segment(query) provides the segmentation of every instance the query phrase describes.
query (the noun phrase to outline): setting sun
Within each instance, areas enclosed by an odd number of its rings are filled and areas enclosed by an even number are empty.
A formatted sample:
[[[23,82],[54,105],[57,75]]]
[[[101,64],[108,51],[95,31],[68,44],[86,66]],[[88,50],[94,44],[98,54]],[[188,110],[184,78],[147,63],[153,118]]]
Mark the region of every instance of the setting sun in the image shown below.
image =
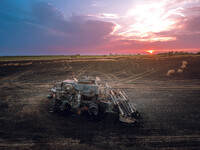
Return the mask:
[[[154,50],[148,50],[147,52],[151,54],[153,54]]]

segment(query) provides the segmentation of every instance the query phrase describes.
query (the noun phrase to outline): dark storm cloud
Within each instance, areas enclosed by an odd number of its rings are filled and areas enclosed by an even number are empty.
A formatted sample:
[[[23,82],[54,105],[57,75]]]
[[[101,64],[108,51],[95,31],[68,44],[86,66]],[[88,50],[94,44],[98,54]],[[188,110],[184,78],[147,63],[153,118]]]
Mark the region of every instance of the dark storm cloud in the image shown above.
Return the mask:
[[[83,16],[72,16],[67,21],[64,16],[58,9],[53,6],[46,3],[36,3],[32,6],[30,11],[24,11],[12,4],[5,1],[2,1],[0,8],[0,47],[0,55],[30,54],[64,54],[73,53],[72,49],[88,48],[101,44],[106,43],[106,36],[110,34],[113,30],[115,24],[112,23],[94,20],[89,20]]]

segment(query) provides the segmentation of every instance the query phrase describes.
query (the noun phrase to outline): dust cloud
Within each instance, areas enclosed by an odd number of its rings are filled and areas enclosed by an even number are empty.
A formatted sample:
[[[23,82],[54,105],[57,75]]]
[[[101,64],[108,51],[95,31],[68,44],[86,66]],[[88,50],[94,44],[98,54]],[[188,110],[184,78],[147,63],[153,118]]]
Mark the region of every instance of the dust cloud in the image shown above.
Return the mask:
[[[188,63],[188,62],[184,60],[183,62],[182,60],[182,63],[181,68],[177,69],[177,72],[174,71],[176,70],[168,70],[167,74],[165,74],[169,77],[170,75],[171,77],[173,73],[174,74],[179,73],[179,74],[183,72],[186,67]]]

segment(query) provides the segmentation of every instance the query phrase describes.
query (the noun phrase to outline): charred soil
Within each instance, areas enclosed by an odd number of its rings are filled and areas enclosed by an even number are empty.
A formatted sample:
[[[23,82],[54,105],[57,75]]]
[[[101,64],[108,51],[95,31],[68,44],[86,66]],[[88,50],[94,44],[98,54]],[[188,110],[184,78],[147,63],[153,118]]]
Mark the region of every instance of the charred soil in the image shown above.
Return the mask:
[[[58,60],[34,61],[0,62],[0,149],[10,149],[14,148],[25,149],[134,149],[196,149],[200,148],[200,91],[200,57],[189,56],[176,58],[134,57],[111,59],[95,60],[91,59],[81,60]],[[137,124],[129,125],[110,122],[106,120],[94,121],[84,115],[79,116],[67,114],[57,115],[53,115],[49,113],[49,108],[50,102],[46,97],[50,89],[54,84],[66,79],[83,76],[81,75],[98,76],[102,80],[107,82],[114,88],[119,88],[124,90],[138,110],[143,118],[142,121],[144,128]],[[187,65],[181,68],[182,61],[187,61]],[[174,73],[167,75],[169,70],[174,70]],[[178,69],[184,70],[178,72]]]

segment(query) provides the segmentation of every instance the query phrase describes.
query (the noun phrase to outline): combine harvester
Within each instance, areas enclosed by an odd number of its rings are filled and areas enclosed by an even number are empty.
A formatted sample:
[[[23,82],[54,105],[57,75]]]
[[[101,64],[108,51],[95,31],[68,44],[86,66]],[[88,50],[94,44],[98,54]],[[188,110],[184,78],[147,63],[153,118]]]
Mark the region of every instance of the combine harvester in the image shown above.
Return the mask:
[[[104,85],[98,77],[94,78],[88,77],[83,76],[78,80],[74,78],[74,80],[65,80],[60,83],[56,85],[51,89],[51,93],[47,97],[51,100],[50,113],[65,112],[71,112],[75,114],[81,114],[86,111],[91,117],[95,119],[99,119],[108,116],[116,116],[119,121],[126,123],[134,123],[138,121],[141,117],[137,110],[130,102],[128,96],[123,92],[125,91],[110,88],[106,82]]]

